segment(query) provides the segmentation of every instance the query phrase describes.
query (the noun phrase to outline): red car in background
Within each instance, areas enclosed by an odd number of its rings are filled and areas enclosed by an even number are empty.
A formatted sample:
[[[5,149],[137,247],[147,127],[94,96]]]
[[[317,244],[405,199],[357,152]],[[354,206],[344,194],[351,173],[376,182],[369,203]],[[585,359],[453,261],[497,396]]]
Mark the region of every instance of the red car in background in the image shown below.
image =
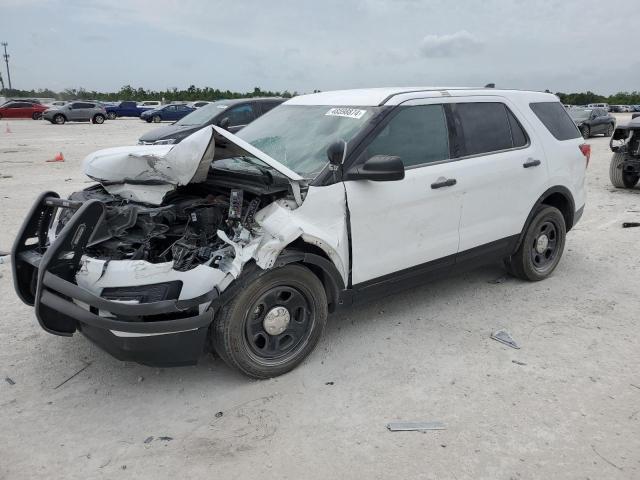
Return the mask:
[[[0,119],[17,118],[31,118],[36,120],[41,118],[43,112],[49,107],[38,103],[22,101],[10,101],[0,106]]]

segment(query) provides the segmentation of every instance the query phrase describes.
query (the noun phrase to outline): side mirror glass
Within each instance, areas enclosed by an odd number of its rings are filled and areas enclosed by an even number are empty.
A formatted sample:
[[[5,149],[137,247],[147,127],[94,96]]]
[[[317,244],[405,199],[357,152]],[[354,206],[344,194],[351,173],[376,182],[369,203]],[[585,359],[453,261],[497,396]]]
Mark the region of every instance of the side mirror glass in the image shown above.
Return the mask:
[[[331,165],[338,166],[342,164],[345,157],[346,149],[346,144],[343,140],[339,140],[332,143],[327,149],[327,156],[329,161]]]
[[[230,121],[229,117],[225,117],[219,122],[219,126],[224,129],[227,131],[230,125]]]
[[[391,181],[402,180],[405,175],[404,165],[400,157],[387,155],[377,155],[368,159],[365,163],[350,169],[345,178],[347,180],[361,180],[384,181]]]

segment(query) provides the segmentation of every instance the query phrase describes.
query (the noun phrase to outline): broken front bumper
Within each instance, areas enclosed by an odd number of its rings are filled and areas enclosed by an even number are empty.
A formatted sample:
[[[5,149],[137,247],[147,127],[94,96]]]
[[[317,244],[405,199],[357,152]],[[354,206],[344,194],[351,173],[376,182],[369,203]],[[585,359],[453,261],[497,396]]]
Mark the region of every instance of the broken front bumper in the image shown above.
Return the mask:
[[[56,192],[44,192],[36,201],[18,234],[12,250],[12,264],[14,283],[18,296],[27,304],[35,307],[36,316],[42,328],[52,334],[70,336],[77,330],[118,359],[158,366],[194,364],[204,349],[209,325],[213,319],[213,312],[205,307],[219,295],[215,288],[206,294],[186,300],[154,298],[151,302],[142,303],[104,298],[78,286],[74,281],[86,246],[99,231],[105,212],[105,206],[95,199],[84,203],[61,200]],[[48,231],[59,207],[77,210],[50,245]],[[123,285],[121,290],[126,291],[127,286]]]

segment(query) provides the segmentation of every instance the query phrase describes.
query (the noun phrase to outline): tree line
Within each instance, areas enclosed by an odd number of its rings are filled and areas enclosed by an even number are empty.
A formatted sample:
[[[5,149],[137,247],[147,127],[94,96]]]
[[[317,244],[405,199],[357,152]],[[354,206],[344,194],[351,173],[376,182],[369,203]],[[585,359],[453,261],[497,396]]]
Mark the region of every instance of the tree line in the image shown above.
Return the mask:
[[[567,93],[557,92],[556,94],[563,104],[578,105],[584,105],[592,103],[607,103],[611,105],[640,105],[640,91],[626,92],[619,92],[615,94],[607,96],[599,95],[590,91],[577,93]]]
[[[89,99],[107,101],[134,100],[138,101],[151,100],[162,100],[166,102],[179,101],[191,101],[202,100],[213,101],[223,99],[245,98],[252,97],[279,97],[290,98],[297,95],[297,92],[263,90],[259,87],[255,87],[251,92],[237,92],[209,87],[200,88],[192,85],[185,89],[171,88],[164,90],[148,90],[140,87],[136,88],[126,84],[116,92],[99,92],[95,90],[87,90],[83,88],[71,88],[58,92],[48,89],[19,90],[15,89],[6,89],[2,94],[7,97],[15,97],[54,98],[60,100]]]
[[[237,92],[209,87],[200,88],[192,85],[185,89],[171,88],[163,90],[148,90],[141,87],[135,88],[130,85],[125,85],[116,92],[100,92],[92,90],[69,88],[57,93],[50,89],[24,90],[4,90],[4,96],[11,97],[55,98],[60,100],[89,99],[107,101],[132,100],[140,101],[147,100],[164,100],[164,102],[205,100],[212,101],[224,99],[255,97],[279,97],[290,98],[297,95],[299,92],[262,90],[259,86],[248,92]],[[640,91],[620,92],[607,96],[589,92],[570,93],[556,92],[563,104],[584,105],[591,103],[608,103],[614,105],[640,105]]]

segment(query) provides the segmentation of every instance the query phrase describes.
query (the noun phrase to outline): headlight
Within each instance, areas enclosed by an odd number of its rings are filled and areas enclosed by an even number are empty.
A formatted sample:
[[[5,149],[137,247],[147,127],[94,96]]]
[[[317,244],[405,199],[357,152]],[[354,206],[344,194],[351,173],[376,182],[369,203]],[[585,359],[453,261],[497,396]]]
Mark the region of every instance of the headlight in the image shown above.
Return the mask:
[[[164,139],[156,141],[152,144],[157,145],[165,145],[174,144],[176,140],[177,139],[170,138],[172,139]]]

